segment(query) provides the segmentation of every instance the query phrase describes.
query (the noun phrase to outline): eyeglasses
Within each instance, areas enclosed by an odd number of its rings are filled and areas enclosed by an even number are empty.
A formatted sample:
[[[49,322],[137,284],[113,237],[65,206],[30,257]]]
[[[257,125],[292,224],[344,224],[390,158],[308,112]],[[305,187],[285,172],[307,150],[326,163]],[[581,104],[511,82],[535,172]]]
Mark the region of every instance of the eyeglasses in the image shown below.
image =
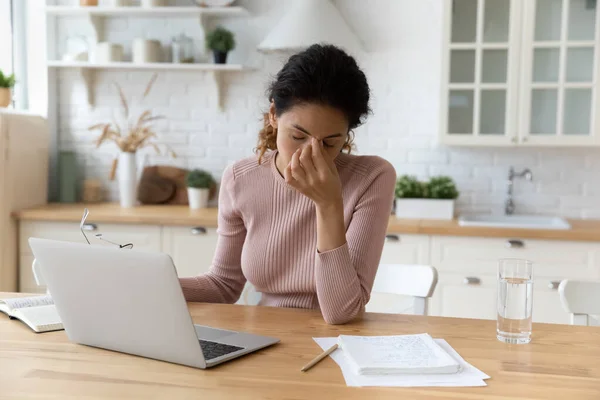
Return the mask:
[[[80,223],[80,230],[88,244],[91,244],[87,236],[84,231],[84,228],[85,222],[89,214],[89,210],[86,208],[84,208],[84,212]],[[134,248],[132,243],[128,243],[123,245],[116,243],[104,238],[103,237],[102,233],[97,233],[99,234],[95,234],[95,237],[99,239],[114,245],[119,246],[119,248],[125,248],[130,249]]]

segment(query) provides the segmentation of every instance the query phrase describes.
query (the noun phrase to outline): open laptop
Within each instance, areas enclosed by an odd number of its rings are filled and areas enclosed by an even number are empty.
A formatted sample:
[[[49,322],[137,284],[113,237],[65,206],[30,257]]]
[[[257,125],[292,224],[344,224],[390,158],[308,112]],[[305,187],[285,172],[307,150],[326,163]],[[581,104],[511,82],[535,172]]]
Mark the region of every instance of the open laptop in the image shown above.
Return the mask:
[[[279,342],[276,338],[214,328],[193,324],[171,257],[163,253],[34,238],[30,238],[29,243],[54,302],[69,340],[81,344],[199,368],[207,368]]]

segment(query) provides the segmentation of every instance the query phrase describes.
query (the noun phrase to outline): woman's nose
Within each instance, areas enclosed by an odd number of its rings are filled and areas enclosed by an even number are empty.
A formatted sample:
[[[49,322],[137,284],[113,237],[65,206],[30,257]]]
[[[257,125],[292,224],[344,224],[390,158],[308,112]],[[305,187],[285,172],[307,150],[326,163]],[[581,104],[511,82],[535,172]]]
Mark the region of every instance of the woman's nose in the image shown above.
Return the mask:
[[[307,148],[310,148],[311,146],[311,142],[310,140],[303,143],[302,142],[301,149],[303,150]]]
[[[320,146],[322,145],[322,140],[311,137],[311,138],[304,143],[303,142],[303,147],[309,147],[312,145],[313,141],[316,141],[317,145]]]

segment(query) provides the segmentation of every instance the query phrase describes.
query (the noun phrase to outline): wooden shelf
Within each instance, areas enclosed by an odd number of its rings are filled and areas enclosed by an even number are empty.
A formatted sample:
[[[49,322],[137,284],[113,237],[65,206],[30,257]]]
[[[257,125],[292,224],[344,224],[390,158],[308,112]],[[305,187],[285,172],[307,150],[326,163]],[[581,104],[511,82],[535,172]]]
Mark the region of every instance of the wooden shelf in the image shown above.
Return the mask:
[[[87,7],[67,6],[46,6],[46,13],[49,15],[62,16],[98,16],[129,17],[147,17],[151,18],[158,17],[188,17],[211,16],[242,16],[248,14],[245,8],[236,6],[228,7],[125,7],[114,7],[92,6]]]
[[[251,68],[237,64],[213,64],[203,63],[192,64],[162,63],[153,63],[141,64],[129,62],[118,62],[101,64],[88,62],[66,61],[47,61],[47,67],[53,69],[63,69],[72,68],[78,70],[86,86],[88,105],[93,107],[95,102],[94,85],[95,87],[95,75],[97,70],[148,70],[171,71],[196,71],[208,73],[212,79],[215,94],[216,106],[219,110],[223,110],[223,102],[222,97],[224,83],[223,74],[229,72],[251,70]]]
[[[81,61],[48,61],[47,66],[53,68],[74,68],[97,69],[122,69],[145,70],[175,70],[179,71],[183,70],[194,71],[240,71],[250,69],[240,64],[221,64],[199,63],[183,64],[185,63],[171,63],[167,62],[159,63],[149,63],[143,64],[130,62],[96,63]]]
[[[56,17],[69,16],[81,18],[88,21],[94,33],[92,39],[89,43],[89,47],[93,48],[96,43],[106,40],[106,18],[117,17],[154,18],[183,18],[196,19],[202,31],[201,37],[205,36],[207,22],[214,17],[235,17],[248,15],[246,8],[234,6],[230,7],[143,7],[63,6],[45,6],[46,16],[52,20]],[[249,70],[250,68],[237,64],[223,64],[201,63],[183,64],[166,62],[141,64],[130,62],[96,63],[85,61],[72,61],[52,60],[47,62],[48,69],[54,71],[65,68],[74,68],[78,70],[86,86],[88,104],[93,107],[95,100],[94,90],[96,73],[100,70],[144,70],[167,71],[196,71],[208,74],[212,79],[217,107],[222,110],[222,97],[224,82],[223,75],[230,71],[240,71]],[[50,51],[50,58],[56,57],[53,51]]]

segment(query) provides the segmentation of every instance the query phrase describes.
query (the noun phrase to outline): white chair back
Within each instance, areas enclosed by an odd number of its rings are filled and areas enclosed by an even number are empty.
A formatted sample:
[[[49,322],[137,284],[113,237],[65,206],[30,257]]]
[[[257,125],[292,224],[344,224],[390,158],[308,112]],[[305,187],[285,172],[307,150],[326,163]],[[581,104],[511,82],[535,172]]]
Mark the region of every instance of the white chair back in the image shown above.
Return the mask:
[[[428,311],[428,299],[433,295],[438,279],[438,274],[436,268],[426,265],[386,264],[381,264],[378,269],[372,290],[371,299],[366,307],[366,312],[377,312],[408,313],[422,315],[427,315]],[[406,301],[401,301],[409,296],[408,306]]]
[[[600,281],[591,281],[563,280],[560,284],[558,290],[563,308],[571,314],[571,325],[590,325],[590,316],[600,316]]]

